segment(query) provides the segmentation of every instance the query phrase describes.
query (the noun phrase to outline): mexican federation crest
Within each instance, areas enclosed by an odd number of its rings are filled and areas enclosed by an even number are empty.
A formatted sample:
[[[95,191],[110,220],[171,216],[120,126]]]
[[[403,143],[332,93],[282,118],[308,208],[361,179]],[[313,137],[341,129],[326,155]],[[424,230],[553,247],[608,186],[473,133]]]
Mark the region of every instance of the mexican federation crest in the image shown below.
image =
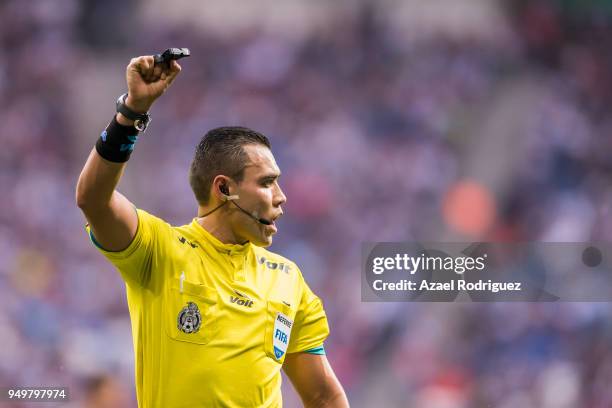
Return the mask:
[[[177,319],[177,325],[179,330],[183,332],[188,334],[193,333],[197,333],[200,329],[202,320],[200,312],[196,303],[192,302],[188,302],[186,306],[179,312]]]

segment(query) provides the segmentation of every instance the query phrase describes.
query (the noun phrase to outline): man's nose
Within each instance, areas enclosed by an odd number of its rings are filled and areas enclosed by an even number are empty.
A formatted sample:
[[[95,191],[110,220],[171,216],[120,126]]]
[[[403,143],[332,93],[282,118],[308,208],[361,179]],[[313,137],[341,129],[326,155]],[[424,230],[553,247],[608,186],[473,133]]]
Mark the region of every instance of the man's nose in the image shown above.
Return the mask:
[[[278,186],[277,191],[274,197],[273,204],[276,208],[277,207],[287,202],[287,198],[280,187],[281,186]]]

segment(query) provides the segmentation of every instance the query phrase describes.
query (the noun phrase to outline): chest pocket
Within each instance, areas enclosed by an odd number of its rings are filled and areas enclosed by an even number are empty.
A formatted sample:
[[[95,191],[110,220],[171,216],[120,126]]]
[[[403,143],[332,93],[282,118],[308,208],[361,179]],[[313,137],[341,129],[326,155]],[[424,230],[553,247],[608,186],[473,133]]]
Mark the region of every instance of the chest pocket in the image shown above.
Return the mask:
[[[218,325],[215,316],[218,301],[216,290],[206,286],[185,281],[181,283],[179,279],[173,279],[166,293],[163,310],[164,316],[164,327],[167,335],[174,340],[188,342],[203,345],[208,343],[216,334]]]
[[[266,322],[264,344],[266,355],[281,365],[285,358],[293,326],[296,311],[289,306],[281,302],[273,301],[267,301]]]

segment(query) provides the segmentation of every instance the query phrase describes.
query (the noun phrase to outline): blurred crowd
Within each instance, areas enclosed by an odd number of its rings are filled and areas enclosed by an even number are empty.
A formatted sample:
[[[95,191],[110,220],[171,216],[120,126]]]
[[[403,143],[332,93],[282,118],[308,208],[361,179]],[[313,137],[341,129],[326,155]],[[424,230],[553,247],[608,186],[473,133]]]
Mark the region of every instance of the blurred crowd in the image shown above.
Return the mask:
[[[117,273],[89,242],[74,197],[75,182],[101,128],[110,120],[129,58],[175,46],[192,49],[174,86],[154,105],[152,126],[139,141],[119,189],[138,206],[176,225],[188,224],[197,211],[186,177],[197,140],[211,127],[240,124],[268,134],[283,175],[280,183],[289,199],[272,250],[297,261],[312,289],[324,300],[332,332],[324,347],[354,407],[470,408],[475,407],[602,408],[612,406],[612,310],[607,303],[437,303],[361,303],[361,243],[380,241],[611,241],[612,232],[611,198],[612,121],[608,112],[612,99],[612,10],[606,1],[548,0],[490,1],[500,22],[483,30],[445,31],[443,21],[419,30],[397,18],[402,2],[350,2],[330,10],[325,23],[285,35],[262,25],[228,28],[164,23],[164,10],[138,18],[145,2],[54,0],[0,2],[0,142],[0,187],[0,386],[68,385],[76,407],[133,406],[133,348],[123,285]],[[286,406],[297,406],[298,400],[285,380]],[[456,1],[448,20],[459,21],[463,1]]]

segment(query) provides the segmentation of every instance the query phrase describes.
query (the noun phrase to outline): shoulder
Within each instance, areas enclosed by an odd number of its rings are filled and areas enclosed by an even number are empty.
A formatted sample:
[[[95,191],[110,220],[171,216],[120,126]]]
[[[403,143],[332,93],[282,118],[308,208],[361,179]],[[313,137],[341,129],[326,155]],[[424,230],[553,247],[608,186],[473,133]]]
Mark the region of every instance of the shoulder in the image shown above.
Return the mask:
[[[164,229],[169,230],[173,228],[168,222],[161,218],[145,210],[140,208],[136,208],[136,212],[139,220],[139,224],[142,224],[148,226],[154,227],[160,229]]]
[[[142,209],[137,209],[137,212],[139,220],[139,228],[142,228],[144,234],[154,234],[159,246],[161,244],[166,245],[171,243],[180,246],[190,246],[194,248],[196,247],[192,239],[192,235],[188,224],[180,226],[173,225],[162,218]]]

